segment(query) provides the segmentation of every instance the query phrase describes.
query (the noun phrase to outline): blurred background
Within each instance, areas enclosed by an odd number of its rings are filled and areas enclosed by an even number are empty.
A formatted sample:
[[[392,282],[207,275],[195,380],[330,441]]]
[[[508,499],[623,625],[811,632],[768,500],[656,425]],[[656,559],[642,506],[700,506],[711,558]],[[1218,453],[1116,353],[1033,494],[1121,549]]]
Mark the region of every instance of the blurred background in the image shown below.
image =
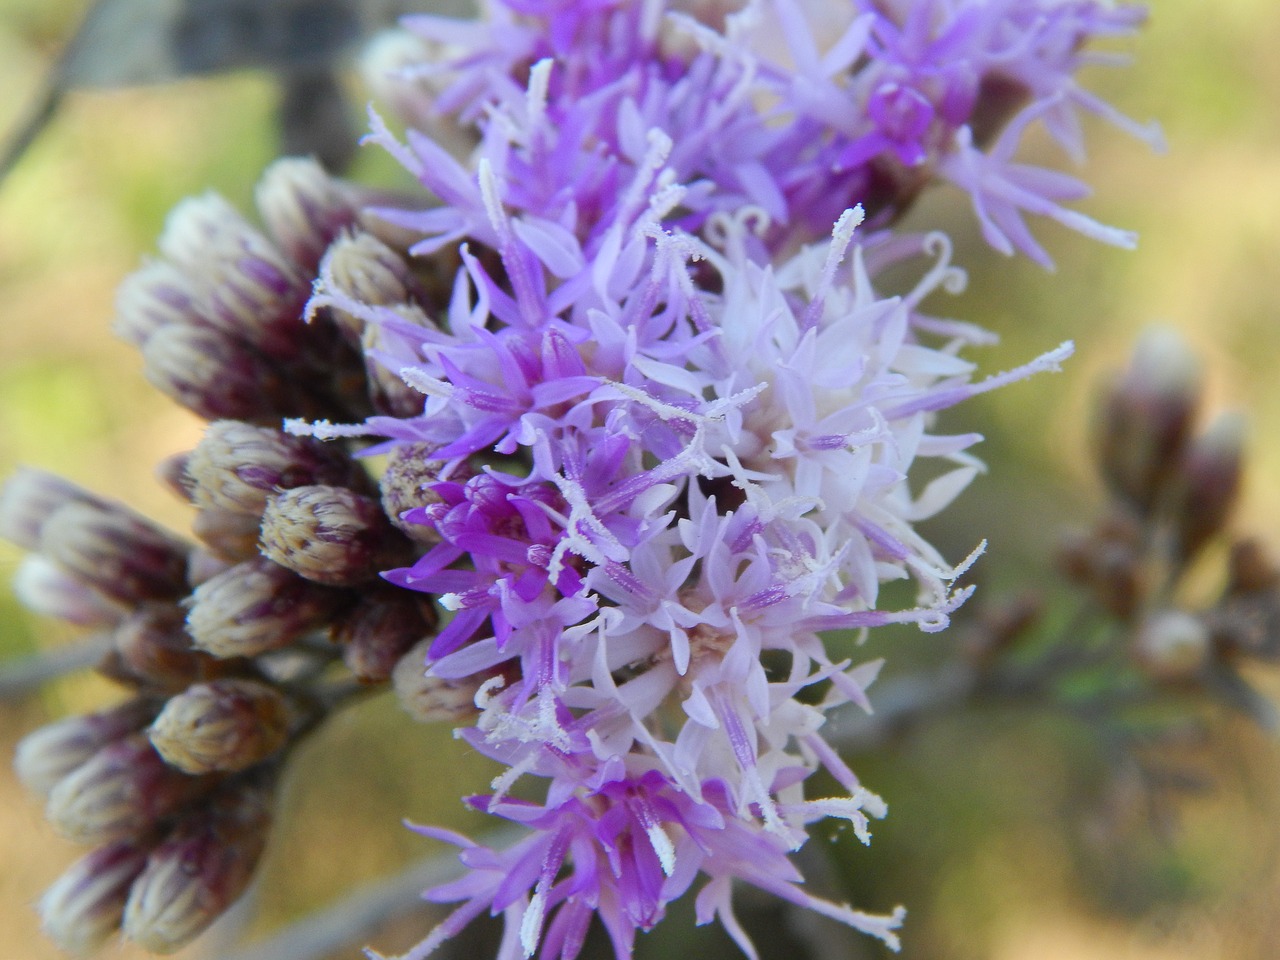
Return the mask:
[[[929,533],[956,560],[984,536],[992,543],[978,574],[983,590],[997,596],[1053,575],[1047,558],[1060,528],[1088,523],[1102,497],[1087,452],[1093,391],[1104,372],[1122,365],[1138,331],[1156,321],[1180,329],[1204,357],[1212,406],[1249,411],[1252,459],[1235,525],[1280,548],[1280,67],[1280,6],[1268,0],[1159,0],[1128,69],[1093,71],[1086,83],[1131,116],[1163,124],[1170,148],[1163,157],[1095,122],[1085,178],[1097,188],[1085,210],[1102,221],[1141,232],[1136,253],[1105,248],[1048,223],[1033,226],[1059,264],[1052,276],[1024,260],[1008,261],[983,246],[963,196],[940,188],[911,217],[949,230],[972,280],[967,294],[935,309],[981,323],[1003,339],[975,357],[991,373],[1074,338],[1078,352],[1063,374],[1035,379],[965,405],[951,424],[983,432],[989,470]],[[836,837],[825,866],[855,904],[871,911],[907,904],[906,960],[1265,960],[1280,942],[1280,749],[1248,724],[1225,717],[1197,760],[1213,777],[1212,789],[1177,806],[1175,830],[1163,837],[1141,816],[1117,812],[1100,750],[1080,728],[1047,718],[991,709],[927,723],[887,750],[857,758],[858,775],[891,806],[869,851]],[[114,287],[152,251],[167,210],[185,195],[213,189],[247,210],[257,173],[277,154],[277,80],[252,70],[149,87],[73,93],[0,188],[0,476],[22,463],[57,472],[184,530],[186,510],[152,478],[153,464],[197,440],[201,424],[144,383],[137,354],[109,334]],[[255,889],[252,932],[269,930],[438,848],[402,829],[401,818],[481,831],[457,801],[490,777],[444,731],[415,726],[385,696],[336,718],[298,756],[264,875]],[[0,960],[44,960],[60,954],[40,936],[32,904],[80,850],[57,837],[3,765],[0,782]],[[0,130],[11,129],[35,100],[55,57],[87,8],[85,0],[0,0]],[[116,695],[105,681],[78,675],[23,701],[0,704],[0,746],[7,757],[21,734],[54,717],[111,703]],[[66,643],[72,635],[28,616],[0,590],[0,659]],[[354,178],[394,184],[396,174],[383,158],[363,149],[354,159]],[[951,637],[901,636],[905,662],[939,656]],[[377,940],[386,950],[404,949],[430,919],[424,914]],[[675,929],[645,938],[651,957],[678,953]],[[877,944],[837,941],[848,956],[885,956]],[[0,543],[0,580],[8,580],[20,555]],[[110,948],[109,955],[132,960],[130,948]],[[719,949],[707,933],[698,949]],[[348,77],[355,104],[364,96]]]

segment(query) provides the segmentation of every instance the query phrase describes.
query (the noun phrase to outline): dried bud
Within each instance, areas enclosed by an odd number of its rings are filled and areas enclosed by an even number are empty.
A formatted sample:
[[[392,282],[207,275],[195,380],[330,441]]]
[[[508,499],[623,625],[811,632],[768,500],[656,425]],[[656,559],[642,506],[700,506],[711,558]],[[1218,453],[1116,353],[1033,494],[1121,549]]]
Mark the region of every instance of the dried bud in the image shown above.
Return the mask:
[[[1175,610],[1164,610],[1150,617],[1137,632],[1134,653],[1139,664],[1158,680],[1171,681],[1186,679],[1198,673],[1205,662],[1209,651],[1209,631],[1201,620],[1186,612]]]
[[[256,189],[257,206],[269,231],[286,254],[310,273],[315,270],[328,246],[343,229],[355,221],[358,206],[351,187],[332,177],[312,158],[289,157],[277,160],[266,169]]]
[[[1228,594],[1244,594],[1267,590],[1273,590],[1280,586],[1280,571],[1261,543],[1253,539],[1246,539],[1233,544],[1229,561],[1230,578],[1227,590]]]
[[[393,687],[400,703],[411,716],[422,722],[463,722],[476,715],[475,697],[483,678],[471,677],[447,680],[428,674],[426,666],[431,640],[427,639],[419,643],[400,659],[392,674]]]
[[[86,762],[103,747],[141,729],[155,716],[158,706],[152,699],[135,698],[109,710],[87,715],[70,717],[37,729],[22,739],[15,750],[14,768],[21,782],[34,793],[47,796],[61,780]]]
[[[348,598],[344,594],[317,586],[265,558],[259,557],[239,564],[203,583],[193,592],[187,620],[188,631],[197,646],[219,657],[250,656],[289,645],[310,631],[326,623],[337,607]]]
[[[23,558],[15,574],[12,585],[16,597],[28,608],[41,615],[58,619],[83,627],[108,627],[118,622],[127,608],[107,597],[39,554],[31,554]]]
[[[92,494],[69,481],[50,473],[36,469],[20,467],[0,487],[0,537],[28,550],[38,550],[40,546],[42,531],[49,518],[62,507],[74,503],[85,503],[108,508],[108,502]]]
[[[119,667],[127,676],[149,688],[169,691],[180,690],[195,681],[225,675],[228,671],[241,669],[243,664],[221,660],[204,651],[195,648],[185,628],[185,613],[177,605],[147,605],[137,610],[121,623],[114,634],[114,646],[119,658]]]
[[[269,499],[261,524],[261,550],[268,558],[312,581],[333,586],[355,585],[372,579],[389,560],[389,552],[396,544],[396,535],[377,501],[342,487],[311,485],[284,491]]]
[[[142,873],[148,854],[148,846],[127,840],[115,842],[93,851],[72,865],[44,894],[38,906],[44,931],[62,950],[79,955],[90,953],[105,942],[121,925],[126,902],[133,882]]]
[[[192,531],[209,549],[215,557],[234,564],[258,556],[259,519],[257,515],[222,509],[202,509],[197,512],[192,523]]]
[[[1242,471],[1246,425],[1242,414],[1228,413],[1218,417],[1203,434],[1195,439],[1183,457],[1176,476],[1171,504],[1171,512],[1180,559],[1188,559],[1223,529],[1238,497]]]
[[[220,331],[200,327],[170,326],[156,331],[143,346],[144,374],[150,383],[177,403],[206,419],[226,418],[243,420],[273,422],[283,415],[316,416],[321,410],[301,392],[290,387],[273,364],[251,348]]]
[[[235,781],[226,785],[205,809],[188,817],[149,856],[145,868],[134,884],[124,911],[124,935],[154,953],[172,953],[196,937],[233,904],[247,887],[264,848],[271,821],[271,783]]]
[[[322,443],[310,438],[293,436],[273,428],[255,426],[232,419],[209,423],[204,436],[187,460],[187,479],[194,503],[201,508],[231,511],[260,517],[270,494],[280,490],[315,483],[344,484],[357,481],[359,473],[341,447]]]
[[[411,539],[423,543],[438,543],[441,537],[433,527],[401,519],[407,511],[441,502],[441,498],[428,488],[438,480],[445,461],[431,459],[430,454],[437,448],[421,443],[405,443],[392,448],[388,455],[387,466],[380,482],[382,504],[385,514],[398,529]],[[467,479],[465,471],[460,478]]]
[[[55,511],[42,528],[41,551],[72,575],[106,595],[127,604],[148,600],[178,598],[186,593],[186,558],[190,547],[180,539],[119,504],[69,503]]]
[[[434,635],[437,624],[434,609],[425,598],[401,589],[385,588],[369,592],[346,617],[335,633],[335,640],[344,645],[343,656],[345,663],[359,681],[374,683],[383,682],[390,678],[396,665],[407,652],[423,639]]]
[[[104,747],[58,783],[49,794],[47,818],[68,838],[78,842],[94,844],[143,834],[159,820],[174,813],[208,790],[208,779],[187,776],[165,763],[143,734],[134,734]]]
[[[269,685],[251,680],[223,679],[195,685],[169,700],[148,731],[151,743],[166,762],[190,774],[241,771],[260,762],[285,745],[295,712],[282,693]]]
[[[1100,427],[1100,463],[1103,475],[1114,491],[1145,511],[1154,503],[1162,484],[1175,467],[1186,442],[1201,391],[1198,361],[1177,333],[1168,329],[1154,328],[1143,334],[1135,349],[1129,369],[1106,394]]]

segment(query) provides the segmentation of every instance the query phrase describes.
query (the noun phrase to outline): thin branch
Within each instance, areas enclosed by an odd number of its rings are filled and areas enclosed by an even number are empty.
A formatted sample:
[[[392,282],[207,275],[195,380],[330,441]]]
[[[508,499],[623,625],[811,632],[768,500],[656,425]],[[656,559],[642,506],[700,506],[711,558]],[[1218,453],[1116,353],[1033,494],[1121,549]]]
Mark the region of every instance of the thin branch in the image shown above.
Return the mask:
[[[112,640],[108,634],[100,634],[74,644],[6,662],[0,665],[0,700],[15,699],[36,691],[44,684],[67,674],[97,665],[110,648]]]
[[[459,875],[461,869],[456,851],[450,851],[417,862],[398,875],[363,886],[336,903],[325,907],[263,939],[240,950],[228,953],[220,951],[218,960],[315,960],[342,948],[368,939],[388,921],[422,907],[421,893],[424,889],[441,884]],[[524,833],[515,829],[496,831],[481,841],[484,845],[502,848]]]

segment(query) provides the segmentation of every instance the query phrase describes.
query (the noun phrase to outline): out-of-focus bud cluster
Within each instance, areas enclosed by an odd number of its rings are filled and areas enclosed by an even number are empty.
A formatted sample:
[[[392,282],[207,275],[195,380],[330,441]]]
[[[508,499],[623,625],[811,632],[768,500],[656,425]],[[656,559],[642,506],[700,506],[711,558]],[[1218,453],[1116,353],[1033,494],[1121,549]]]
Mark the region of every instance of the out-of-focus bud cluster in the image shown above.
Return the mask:
[[[356,689],[387,684],[417,718],[461,717],[474,709],[475,689],[432,686],[422,675],[425,650],[437,627],[431,598],[383,585],[379,571],[411,562],[421,550],[398,514],[431,503],[432,465],[426,457],[398,457],[380,482],[345,444],[289,435],[279,426],[284,418],[360,419],[375,412],[403,415],[422,398],[374,360],[382,334],[378,316],[342,306],[357,302],[385,307],[396,322],[425,326],[453,268],[418,267],[358,225],[358,196],[310,161],[284,160],[270,168],[256,194],[265,234],[214,195],[186,202],[175,210],[160,242],[161,258],[136,272],[119,294],[117,332],[142,349],[148,378],[171,398],[211,421],[198,447],[160,464],[160,479],[194,507],[193,544],[125,508],[37,470],[22,470],[0,490],[0,535],[31,551],[18,572],[17,593],[34,611],[100,632],[111,641],[99,671],[131,691],[125,703],[100,713],[66,719],[32,732],[19,746],[15,767],[24,784],[47,800],[49,819],[69,838],[95,847],[56,882],[40,903],[45,925],[53,939],[75,953],[93,949],[117,930],[156,953],[179,949],[217,918],[245,890],[266,841],[276,783],[290,748]]]
[[[1224,593],[1207,609],[1183,610],[1186,577],[1194,562],[1209,556],[1206,546],[1228,536],[1228,520],[1240,493],[1244,453],[1244,422],[1238,413],[1222,413],[1202,428],[1196,428],[1202,402],[1200,366],[1190,349],[1172,330],[1156,329],[1142,336],[1127,370],[1106,387],[1099,417],[1098,463],[1112,498],[1103,519],[1087,532],[1070,535],[1059,552],[1059,568],[1067,578],[1085,590],[1100,610],[1126,624],[1133,662],[1155,683],[1206,686],[1215,692],[1241,687],[1214,682],[1243,658],[1276,659],[1280,652],[1280,577],[1257,543],[1243,539],[1233,544]]]

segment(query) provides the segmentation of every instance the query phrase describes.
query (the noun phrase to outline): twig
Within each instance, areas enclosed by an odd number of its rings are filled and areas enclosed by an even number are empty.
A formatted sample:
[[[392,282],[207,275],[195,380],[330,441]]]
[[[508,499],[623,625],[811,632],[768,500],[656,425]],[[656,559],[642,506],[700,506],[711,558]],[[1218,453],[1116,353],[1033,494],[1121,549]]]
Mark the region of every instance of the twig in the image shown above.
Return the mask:
[[[398,875],[363,886],[335,904],[326,907],[237,952],[220,953],[218,960],[315,960],[348,945],[367,939],[387,922],[422,905],[421,891],[456,877],[461,871],[456,851],[450,851],[417,862]],[[481,842],[485,845],[501,849],[523,833],[514,829],[496,831]]]
[[[35,691],[45,683],[75,671],[95,666],[110,649],[111,641],[109,634],[101,634],[68,646],[9,661],[0,665],[0,700],[14,699]]]

